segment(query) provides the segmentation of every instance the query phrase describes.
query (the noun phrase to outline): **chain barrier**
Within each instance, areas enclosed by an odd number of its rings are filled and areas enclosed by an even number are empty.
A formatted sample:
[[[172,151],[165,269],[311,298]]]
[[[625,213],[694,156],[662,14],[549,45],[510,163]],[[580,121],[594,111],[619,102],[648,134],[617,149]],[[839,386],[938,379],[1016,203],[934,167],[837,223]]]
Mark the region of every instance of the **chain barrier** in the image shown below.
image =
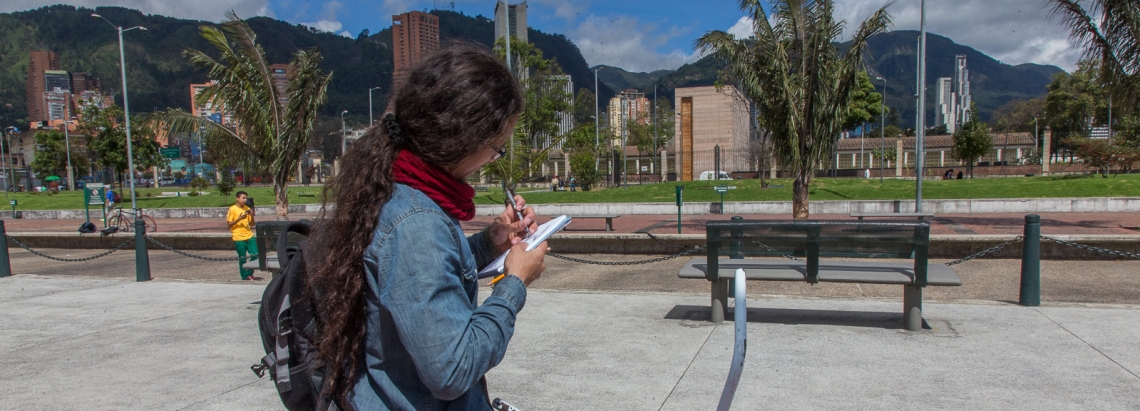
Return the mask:
[[[5,234],[5,237],[27,251],[35,255],[51,260],[63,262],[80,262],[89,261],[109,255],[121,249],[131,242],[134,239],[129,239],[115,247],[96,255],[80,258],[63,258],[51,256],[35,250],[29,247],[13,237]]]
[[[762,247],[771,252],[775,252],[778,253],[779,251],[758,241],[754,240],[752,240],[752,242]],[[786,254],[782,254],[782,256],[791,260],[799,261],[801,259],[794,256]]]
[[[615,266],[620,266],[644,264],[648,264],[667,260],[692,254],[704,250],[705,246],[698,246],[695,248],[671,255],[645,260],[621,262],[614,262],[594,261],[575,258],[553,253],[547,253],[547,255],[564,260],[577,263],[598,265]]]
[[[187,253],[173,248],[149,236],[145,236],[149,241],[165,249],[184,256],[207,261],[220,262],[225,262],[238,261],[240,257],[234,257],[216,258],[200,256]],[[258,258],[255,254],[254,256],[246,258]]]
[[[1086,250],[1118,256],[1140,259],[1140,254],[1126,252],[1107,249],[1075,243],[1048,236],[1041,236],[1042,239],[1048,240],[1063,245]]]
[[[663,242],[651,233],[647,232],[641,232],[647,235],[652,239],[657,242],[667,247],[674,248],[684,248],[687,246],[683,245],[674,245]]]
[[[1023,236],[1019,235],[1013,239],[1006,242],[971,255],[946,263],[947,266],[952,266],[963,262],[972,260],[989,254],[996,253],[1006,246],[1023,240]]]

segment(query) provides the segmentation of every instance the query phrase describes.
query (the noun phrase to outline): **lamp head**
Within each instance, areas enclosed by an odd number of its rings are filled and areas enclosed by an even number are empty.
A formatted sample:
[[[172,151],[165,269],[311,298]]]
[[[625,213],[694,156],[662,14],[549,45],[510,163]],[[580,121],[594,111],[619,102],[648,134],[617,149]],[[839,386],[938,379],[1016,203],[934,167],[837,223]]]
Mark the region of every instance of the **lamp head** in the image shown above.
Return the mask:
[[[91,13],[91,17],[96,18],[102,18],[102,16],[98,14],[93,13],[92,15]]]

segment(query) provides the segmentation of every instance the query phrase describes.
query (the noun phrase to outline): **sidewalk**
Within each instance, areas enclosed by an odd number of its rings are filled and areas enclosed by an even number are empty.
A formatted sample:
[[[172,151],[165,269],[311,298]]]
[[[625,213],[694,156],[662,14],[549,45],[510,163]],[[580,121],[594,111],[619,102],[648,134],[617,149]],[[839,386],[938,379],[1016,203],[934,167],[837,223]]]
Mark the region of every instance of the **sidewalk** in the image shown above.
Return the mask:
[[[1140,349],[1140,305],[1049,304],[1036,308],[989,302],[925,303],[929,331],[903,332],[897,299],[819,299],[759,296],[749,299],[748,357],[733,409],[1088,409],[1123,410],[1140,408]],[[269,379],[258,379],[248,368],[264,354],[256,328],[256,311],[264,284],[216,284],[162,280],[141,283],[111,278],[21,275],[0,279],[0,367],[0,396],[4,409],[282,410]],[[707,297],[688,294],[549,291],[531,290],[505,360],[488,375],[491,393],[525,410],[713,410],[727,375],[732,348],[732,323],[707,324]]]
[[[1077,235],[1096,234],[1119,235],[1140,235],[1140,213],[1040,213],[1042,235]],[[1003,213],[989,214],[942,214],[931,220],[931,235],[1022,234],[1025,214]],[[625,215],[614,219],[614,233],[629,233],[646,231],[656,234],[677,233],[677,215]],[[228,232],[223,219],[184,218],[166,218],[157,220],[159,232],[186,232],[223,233]],[[4,220],[6,231],[11,232],[76,232],[83,219],[45,219],[29,220]],[[686,234],[703,234],[706,220],[729,219],[729,215],[682,216],[682,232]],[[583,219],[574,222],[567,228],[567,232],[605,233],[604,219]],[[493,221],[493,217],[478,216],[462,225],[468,233],[480,230]],[[812,219],[845,220],[855,220],[846,214],[812,214]],[[765,215],[742,215],[747,219],[776,220],[790,220],[790,215]],[[295,213],[289,215],[292,220],[317,218],[315,213]],[[265,222],[276,217],[269,215],[259,217]],[[895,221],[900,219],[882,219],[886,221]]]

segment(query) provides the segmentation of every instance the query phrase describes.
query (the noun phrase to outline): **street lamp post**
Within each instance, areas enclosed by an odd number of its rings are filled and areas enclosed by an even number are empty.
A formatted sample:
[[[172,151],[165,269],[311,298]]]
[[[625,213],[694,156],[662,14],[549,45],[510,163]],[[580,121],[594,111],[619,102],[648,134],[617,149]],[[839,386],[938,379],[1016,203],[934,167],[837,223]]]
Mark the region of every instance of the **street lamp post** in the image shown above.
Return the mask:
[[[139,215],[136,200],[134,170],[132,149],[131,130],[129,110],[127,81],[125,73],[125,57],[124,50],[123,33],[134,29],[147,30],[144,26],[137,26],[124,29],[123,27],[115,25],[105,18],[98,14],[92,14],[92,17],[99,18],[104,20],[118,31],[121,73],[123,90],[126,141],[128,162],[128,169],[132,208],[135,213],[136,221]]]
[[[885,154],[885,101],[887,89],[885,77],[877,77],[876,79],[883,82],[884,87],[881,102],[881,106],[880,147],[880,183],[883,183],[884,164]]]
[[[922,188],[924,160],[925,118],[925,85],[926,63],[926,52],[925,48],[926,42],[925,17],[925,0],[921,1],[920,20],[920,37],[919,58],[918,81],[918,118],[916,134],[916,193],[915,212],[922,212]]]
[[[370,127],[374,124],[373,117],[372,91],[378,89],[382,88],[380,87],[373,87],[368,90],[369,98],[369,127]]]
[[[657,110],[657,78],[654,81],[654,90],[653,113],[652,118],[654,125],[654,132],[653,143],[654,151],[651,157],[651,173],[656,173],[655,166],[658,153],[657,145],[658,139],[656,112]]]
[[[348,110],[343,110],[340,114],[342,125],[342,148],[340,156],[343,158],[346,152],[347,145],[346,144],[346,130],[344,118],[344,115],[348,113]]]
[[[67,157],[67,168],[68,190],[74,191],[74,186],[72,165],[70,153],[69,134],[68,126],[70,121],[70,114],[68,109],[71,98],[70,92],[67,95],[67,100],[64,105],[64,125],[63,123],[65,138],[65,149]]]

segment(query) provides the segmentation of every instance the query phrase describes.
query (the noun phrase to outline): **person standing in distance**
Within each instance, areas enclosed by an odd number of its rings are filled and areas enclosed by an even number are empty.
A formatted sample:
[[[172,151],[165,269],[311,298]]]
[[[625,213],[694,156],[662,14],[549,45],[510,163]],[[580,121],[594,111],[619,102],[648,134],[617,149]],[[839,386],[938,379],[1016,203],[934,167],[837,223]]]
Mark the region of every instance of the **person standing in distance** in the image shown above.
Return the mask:
[[[236,196],[236,203],[229,208],[226,220],[232,236],[239,259],[239,272],[243,281],[257,281],[263,279],[254,275],[253,270],[242,267],[247,261],[247,253],[250,260],[256,258],[259,251],[252,230],[255,224],[254,217],[254,210],[247,206],[248,194],[244,191],[237,191]]]
[[[545,242],[529,251],[521,240],[526,228],[537,230],[535,211],[518,196],[514,197],[522,216],[508,205],[484,231],[466,236],[460,223],[475,217],[475,190],[465,181],[505,154],[524,104],[519,85],[502,61],[485,48],[473,45],[446,47],[414,67],[395,91],[393,110],[365,133],[343,157],[343,169],[325,189],[325,198],[335,198],[335,204],[326,204],[304,251],[310,288],[321,334],[317,341],[322,364],[328,364],[323,397],[330,398],[344,411],[387,410],[490,411],[484,375],[503,360],[519,314],[527,300],[527,287],[545,271],[544,255],[549,251]],[[505,275],[485,298],[481,300],[478,272],[505,252]]]

